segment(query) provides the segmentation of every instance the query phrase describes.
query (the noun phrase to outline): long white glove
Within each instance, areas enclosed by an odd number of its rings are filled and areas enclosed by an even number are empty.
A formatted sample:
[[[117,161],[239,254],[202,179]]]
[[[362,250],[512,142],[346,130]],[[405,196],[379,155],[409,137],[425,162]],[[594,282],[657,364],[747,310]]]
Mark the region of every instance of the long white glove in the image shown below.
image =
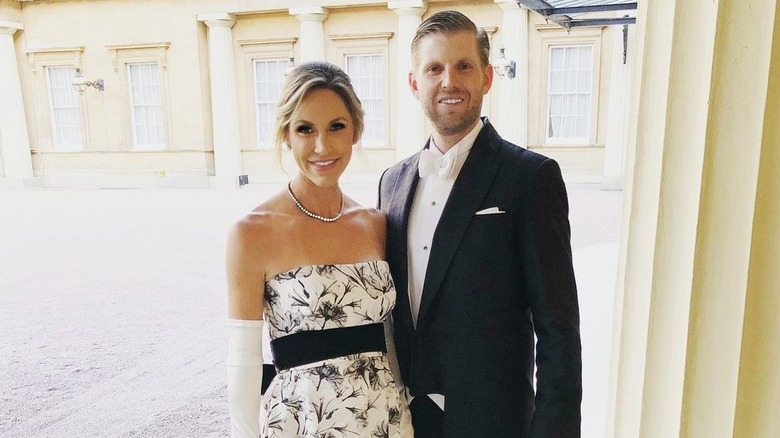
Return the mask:
[[[231,438],[258,438],[260,432],[259,419],[260,414],[263,356],[262,351],[262,331],[263,321],[249,320],[228,319],[228,354],[227,361],[228,391],[229,411],[231,423]]]

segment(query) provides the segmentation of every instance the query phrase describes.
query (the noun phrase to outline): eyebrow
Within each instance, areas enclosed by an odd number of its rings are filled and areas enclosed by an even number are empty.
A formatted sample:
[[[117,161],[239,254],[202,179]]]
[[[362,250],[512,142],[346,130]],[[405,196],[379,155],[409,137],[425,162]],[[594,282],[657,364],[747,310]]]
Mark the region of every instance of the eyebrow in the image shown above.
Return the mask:
[[[472,64],[476,63],[480,63],[481,62],[477,59],[478,60],[473,60],[467,57],[463,57],[455,61],[455,64],[467,63]],[[422,66],[427,67],[434,65],[441,65],[446,63],[439,60],[433,60],[422,64]]]
[[[312,125],[316,123],[314,123],[304,119],[298,119],[300,120],[295,120],[291,123],[294,124],[310,124]],[[348,119],[344,117],[338,117],[334,119],[333,119],[328,122],[328,124],[333,124],[331,123],[342,121],[347,123]]]

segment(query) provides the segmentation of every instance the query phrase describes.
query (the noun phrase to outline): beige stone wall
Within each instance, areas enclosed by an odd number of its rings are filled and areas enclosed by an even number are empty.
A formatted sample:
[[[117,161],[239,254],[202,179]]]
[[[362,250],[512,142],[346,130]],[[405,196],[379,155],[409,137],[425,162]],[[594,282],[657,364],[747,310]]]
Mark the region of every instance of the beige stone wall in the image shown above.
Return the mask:
[[[17,2],[8,0],[0,0],[0,20],[5,20],[21,22],[22,13],[21,12],[21,4]]]
[[[619,32],[621,27],[606,27],[575,28],[570,31],[548,23],[539,15],[531,13],[529,29],[529,68],[528,139],[529,148],[556,159],[561,162],[564,172],[578,179],[587,180],[602,174],[602,167],[608,116],[608,106],[609,78],[613,47],[609,43],[613,32]],[[594,66],[592,82],[592,119],[590,124],[591,136],[588,143],[569,145],[552,145],[547,143],[545,134],[547,103],[549,47],[556,44],[593,44]]]
[[[214,175],[208,29],[196,16],[207,13],[232,13],[236,20],[232,32],[235,67],[239,134],[243,171],[254,181],[286,179],[274,150],[256,138],[252,58],[300,56],[300,22],[289,14],[290,1],[140,0],[106,0],[98,2],[71,0],[20,3],[0,0],[0,16],[14,17],[26,27],[15,38],[35,174],[49,179],[49,185],[68,185],[67,175],[164,175],[169,176]],[[400,87],[396,77],[407,73],[394,62],[400,50],[409,50],[397,45],[398,15],[387,7],[387,1],[363,0],[358,4],[340,0],[296,0],[294,7],[325,7],[329,14],[323,24],[326,60],[343,66],[343,56],[362,47],[381,48],[386,55],[386,134],[383,142],[365,147],[348,170],[347,177],[372,179],[399,158],[395,151],[397,131],[404,128],[396,124],[396,96],[410,91]],[[529,98],[528,109],[529,147],[559,160],[569,180],[599,182],[602,171],[603,152],[610,52],[605,36],[610,30],[589,31],[589,41],[596,41],[597,77],[592,141],[584,145],[548,146],[542,140],[546,86],[545,37],[577,40],[579,31],[568,34],[562,29],[538,30],[544,21],[532,12],[529,30]],[[104,79],[105,91],[88,88],[81,97],[85,145],[83,152],[55,152],[45,68],[48,64],[79,66],[87,79]],[[164,95],[166,146],[163,151],[140,151],[133,148],[126,62],[154,60],[161,64]],[[457,9],[469,15],[478,25],[491,29],[492,59],[496,59],[504,37],[501,8],[492,0],[442,1],[430,1],[422,19],[443,9]],[[501,132],[498,116],[502,81],[497,79],[485,102],[485,112]]]

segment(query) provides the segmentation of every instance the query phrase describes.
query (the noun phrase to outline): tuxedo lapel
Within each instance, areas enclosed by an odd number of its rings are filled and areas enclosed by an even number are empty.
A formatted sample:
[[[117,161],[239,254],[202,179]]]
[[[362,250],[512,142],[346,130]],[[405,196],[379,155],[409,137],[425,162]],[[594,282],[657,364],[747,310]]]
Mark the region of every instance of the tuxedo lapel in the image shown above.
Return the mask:
[[[394,278],[397,294],[397,315],[401,321],[409,330],[413,330],[413,323],[408,291],[408,238],[407,229],[411,207],[419,179],[417,170],[419,158],[419,152],[403,163],[397,178],[394,183],[388,211],[388,219],[397,225],[390,228],[391,232],[387,237],[388,243],[393,245],[395,255],[394,264],[397,268]]]
[[[490,124],[486,123],[476,140],[455,182],[434,234],[431,251],[426,273],[418,318],[417,327],[422,327],[435,297],[438,293],[448,268],[463,237],[475,214],[489,190],[500,164],[497,146],[501,139]]]

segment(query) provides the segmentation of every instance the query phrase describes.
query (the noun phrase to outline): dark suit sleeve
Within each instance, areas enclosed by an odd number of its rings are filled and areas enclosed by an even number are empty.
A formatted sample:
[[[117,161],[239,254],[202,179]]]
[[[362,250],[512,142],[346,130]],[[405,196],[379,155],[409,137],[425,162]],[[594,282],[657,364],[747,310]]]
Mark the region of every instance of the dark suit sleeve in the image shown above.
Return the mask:
[[[528,192],[529,196],[524,203],[525,215],[520,227],[522,243],[521,254],[523,272],[537,340],[537,389],[531,438],[561,438],[580,437],[582,385],[581,370],[581,346],[579,330],[579,313],[576,287],[573,268],[568,215],[568,200],[560,169],[556,162],[548,159],[541,164]]]

